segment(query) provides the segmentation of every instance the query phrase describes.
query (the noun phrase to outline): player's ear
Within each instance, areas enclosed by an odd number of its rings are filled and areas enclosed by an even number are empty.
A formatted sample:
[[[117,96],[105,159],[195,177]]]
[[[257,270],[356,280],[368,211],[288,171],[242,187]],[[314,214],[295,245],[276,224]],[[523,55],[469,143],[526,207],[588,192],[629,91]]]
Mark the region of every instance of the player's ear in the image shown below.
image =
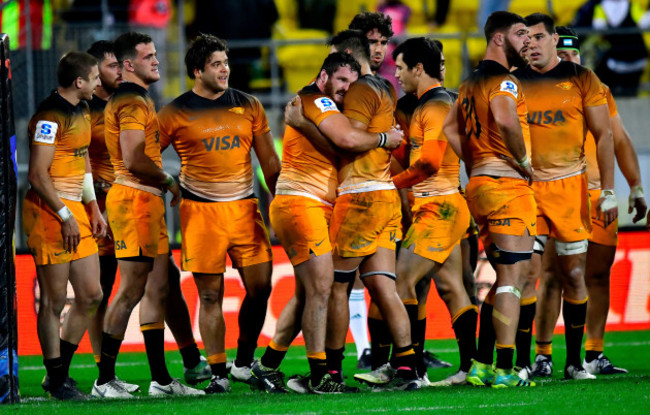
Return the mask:
[[[497,46],[502,46],[504,42],[503,42],[505,34],[501,32],[498,32],[493,35],[493,40]]]
[[[326,82],[328,79],[328,75],[324,68],[323,68],[319,74],[318,79],[322,82]]]
[[[552,36],[553,42],[556,47],[559,41],[559,35],[556,33],[555,32]]]
[[[195,79],[199,79],[202,72],[200,69],[194,67],[193,72]]]
[[[122,66],[123,70],[129,71],[130,72],[134,71],[134,68],[130,59],[125,59],[123,62]]]

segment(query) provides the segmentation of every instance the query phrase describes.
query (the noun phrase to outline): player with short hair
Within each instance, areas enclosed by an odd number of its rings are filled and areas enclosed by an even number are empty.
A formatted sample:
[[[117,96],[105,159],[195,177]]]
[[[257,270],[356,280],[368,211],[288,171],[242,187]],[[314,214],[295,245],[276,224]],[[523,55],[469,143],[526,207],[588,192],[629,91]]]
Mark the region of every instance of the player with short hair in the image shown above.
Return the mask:
[[[522,17],[510,12],[499,11],[491,14],[485,26],[487,45],[485,57],[469,78],[461,84],[458,99],[445,121],[444,133],[457,154],[461,154],[468,168],[470,178],[466,189],[469,208],[479,227],[488,258],[496,271],[497,279],[487,296],[481,310],[481,329],[479,335],[479,350],[467,376],[467,381],[475,385],[491,385],[496,388],[536,386],[533,382],[520,379],[514,371],[512,363],[521,292],[526,278],[536,232],[535,203],[531,186],[532,172],[526,146],[529,135],[526,117],[526,103],[518,79],[509,73],[510,67],[523,65],[519,54],[529,42],[528,31]],[[495,337],[497,353],[496,370],[492,368]]]
[[[529,281],[522,297],[534,299],[535,284],[541,270],[541,257],[547,237],[555,238],[556,260],[563,287],[563,310],[567,356],[564,374],[566,379],[591,379],[595,377],[584,370],[580,357],[587,306],[587,291],[584,280],[588,243],[591,232],[591,225],[584,145],[587,129],[592,132],[597,148],[597,162],[603,190],[597,204],[598,216],[604,215],[604,227],[616,219],[618,212],[614,190],[613,154],[614,150],[607,101],[599,80],[591,70],[573,63],[559,60],[556,49],[558,38],[552,17],[539,13],[525,17],[531,40],[525,52],[529,65],[514,72],[521,81],[527,96],[528,118],[531,135],[532,162],[535,173],[534,189],[537,206],[537,226],[538,230]],[[537,340],[539,354],[533,367],[532,376],[544,376],[550,368],[549,343]],[[546,298],[540,296],[539,300],[541,309]],[[525,330],[532,328],[532,321],[528,320]]]
[[[91,141],[88,151],[93,172],[93,179],[99,207],[104,215],[106,195],[115,179],[113,168],[104,138],[104,110],[108,100],[114,94],[122,80],[120,65],[115,56],[112,41],[100,40],[92,44],[87,52],[97,59],[101,83],[97,88],[89,104],[91,117]],[[174,262],[170,250],[169,271],[169,291],[165,315],[166,320],[179,345],[184,365],[184,378],[191,384],[211,378],[209,368],[200,354],[192,333],[189,311],[180,288],[180,272]],[[101,352],[101,343],[103,324],[106,308],[112,291],[117,269],[112,232],[108,226],[107,236],[97,239],[100,264],[100,276],[103,298],[88,330],[95,360],[99,367]],[[132,393],[139,390],[138,384],[128,384],[118,378],[118,380],[127,391]]]
[[[132,309],[140,302],[140,327],[143,335],[152,378],[148,394],[154,396],[203,394],[203,392],[181,384],[169,376],[164,355],[164,327],[165,305],[168,288],[168,238],[164,215],[163,191],[168,190],[173,194],[171,205],[175,205],[180,197],[179,188],[173,177],[163,170],[159,139],[159,127],[153,101],[148,93],[149,86],[160,79],[154,43],[148,35],[129,31],[119,36],[114,42],[115,55],[122,68],[123,81],[110,99],[105,109],[105,141],[115,173],[115,180],[106,197],[106,208],[115,243],[115,252],[121,276],[120,288],[106,311],[102,339],[99,377],[93,388],[93,396],[108,398],[129,398],[133,396],[115,380],[115,364]]]
[[[588,185],[591,203],[592,234],[588,246],[585,273],[585,281],[589,299],[587,303],[586,325],[585,358],[582,364],[586,371],[592,374],[608,374],[627,373],[626,369],[615,367],[604,353],[604,335],[610,300],[610,272],[616,252],[618,224],[616,220],[606,227],[603,220],[598,217],[597,205],[601,192],[600,173],[598,168],[596,145],[592,133],[588,131],[584,149],[587,165]],[[638,159],[630,138],[623,124],[610,89],[604,85],[612,128],[615,155],[620,169],[630,185],[629,211],[637,210],[633,222],[643,219],[647,208],[643,193]],[[560,312],[562,284],[556,273],[554,244],[550,242],[543,257],[543,269],[539,290],[540,294],[545,300],[537,311],[536,322],[536,339],[543,343],[550,341]],[[558,56],[563,60],[581,64],[579,39],[574,31],[567,27],[556,27],[559,38],[556,48]],[[520,354],[530,356],[530,346],[518,351],[518,360]]]
[[[280,168],[280,162],[274,147],[264,108],[256,98],[228,86],[230,71],[228,60],[228,49],[224,41],[212,35],[200,35],[188,49],[185,59],[188,76],[195,80],[194,87],[163,108],[159,114],[162,148],[172,144],[181,159],[181,172],[180,181],[183,198],[180,207],[182,245],[181,254],[182,269],[193,273],[200,300],[199,325],[213,375],[205,393],[221,393],[230,391],[226,367],[225,340],[225,325],[222,308],[227,253],[241,276],[246,292],[239,314],[239,326],[238,353],[230,372],[233,379],[246,382],[250,379],[254,353],[264,321],[271,288],[272,256],[270,241],[253,190],[253,176],[251,149],[255,150],[268,186],[273,195]],[[229,218],[215,223],[215,218]]]
[[[86,100],[90,100],[100,80],[96,59],[86,53],[70,52],[61,57],[57,69],[58,88],[39,105],[28,126],[28,136],[30,140],[30,153],[28,175],[30,186],[23,204],[23,229],[27,237],[27,244],[34,259],[41,294],[37,318],[37,331],[47,373],[42,386],[53,397],[60,400],[83,400],[89,397],[76,387],[76,382],[68,376],[70,361],[102,298],[97,247],[93,237],[105,235],[106,225],[96,201],[88,152],[91,137],[90,116]],[[66,302],[68,280],[74,289],[75,297],[61,329],[61,314]]]

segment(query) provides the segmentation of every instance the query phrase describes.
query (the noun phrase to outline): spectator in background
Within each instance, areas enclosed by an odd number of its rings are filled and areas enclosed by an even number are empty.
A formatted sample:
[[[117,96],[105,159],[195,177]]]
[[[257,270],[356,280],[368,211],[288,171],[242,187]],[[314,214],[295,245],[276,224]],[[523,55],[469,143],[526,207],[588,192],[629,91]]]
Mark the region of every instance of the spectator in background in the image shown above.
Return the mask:
[[[260,47],[238,48],[235,41],[257,39],[270,39],[272,26],[279,17],[275,2],[271,0],[196,0],[196,17],[190,29],[191,38],[200,33],[211,34],[234,43],[229,43],[230,52],[228,54],[231,72],[229,83],[230,87],[246,92],[250,92],[249,82],[251,77],[251,64],[261,57]]]
[[[603,38],[610,46],[603,56],[595,72],[601,80],[610,87],[614,96],[636,96],[638,91],[641,76],[648,62],[648,51],[641,32],[634,31],[630,33],[603,34]],[[595,5],[593,13],[592,28],[599,30],[608,30],[642,28],[650,28],[650,12],[644,12],[639,4],[624,0],[602,0],[599,4]]]

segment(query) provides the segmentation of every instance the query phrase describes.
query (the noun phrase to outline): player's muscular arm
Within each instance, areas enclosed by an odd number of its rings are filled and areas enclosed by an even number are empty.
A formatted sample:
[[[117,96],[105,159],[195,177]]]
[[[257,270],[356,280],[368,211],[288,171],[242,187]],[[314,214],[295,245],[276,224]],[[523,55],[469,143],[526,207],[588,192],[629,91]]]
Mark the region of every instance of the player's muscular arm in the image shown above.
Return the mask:
[[[607,226],[617,218],[618,214],[618,209],[615,196],[613,191],[614,187],[614,146],[608,106],[604,104],[602,105],[585,107],[585,116],[588,127],[595,139],[597,152],[597,161],[601,177],[601,186],[603,190],[597,205],[598,217],[603,215],[604,225]]]
[[[461,111],[457,99],[454,103],[444,122],[443,128],[443,132],[447,138],[449,144],[454,152],[464,163],[467,175],[471,177],[471,170],[472,160],[471,153],[468,146],[468,139],[465,133],[465,124],[463,120]]]
[[[94,199],[89,202],[85,204],[86,210],[88,214],[93,235],[97,237],[105,236],[107,228],[107,223],[103,216],[101,211],[98,206],[96,199]],[[85,161],[85,171],[88,175],[88,173],[92,173],[89,154],[86,152]]]
[[[253,146],[256,155],[260,163],[265,180],[271,194],[275,196],[275,190],[276,184],[281,168],[281,163],[275,149],[271,132],[266,133],[258,136],[254,136],[253,142]]]
[[[123,159],[125,167],[134,175],[139,178],[148,182],[166,186],[173,196],[170,205],[175,206],[180,199],[180,190],[178,184],[165,172],[154,163],[145,153],[145,132],[141,130],[122,130],[119,136],[119,142],[122,152]]]
[[[31,186],[41,199],[55,212],[61,211],[66,206],[59,197],[49,174],[49,169],[52,163],[55,151],[55,146],[48,146],[32,145],[30,151],[30,155],[28,171],[28,180]],[[62,224],[62,231],[64,249],[68,251],[75,251],[80,240],[80,232],[78,224],[75,218],[71,214]]]
[[[285,108],[285,123],[295,129],[301,132],[320,152],[331,160],[335,160],[337,151],[333,145],[320,131],[316,125],[305,117],[303,111],[300,97],[295,97]]]
[[[643,219],[647,210],[647,206],[643,194],[639,164],[637,155],[629,135],[622,122],[619,114],[611,118],[611,122],[615,152],[616,159],[619,167],[629,185],[631,190],[628,213],[632,213],[632,211],[637,210],[632,222],[635,223]]]
[[[513,166],[519,170],[528,180],[532,184],[533,174],[530,162],[527,158],[525,144],[520,122],[517,112],[516,102],[510,97],[502,95],[498,95],[490,101],[490,108],[496,124],[507,148],[512,155],[516,164]],[[521,163],[524,159],[527,163]]]

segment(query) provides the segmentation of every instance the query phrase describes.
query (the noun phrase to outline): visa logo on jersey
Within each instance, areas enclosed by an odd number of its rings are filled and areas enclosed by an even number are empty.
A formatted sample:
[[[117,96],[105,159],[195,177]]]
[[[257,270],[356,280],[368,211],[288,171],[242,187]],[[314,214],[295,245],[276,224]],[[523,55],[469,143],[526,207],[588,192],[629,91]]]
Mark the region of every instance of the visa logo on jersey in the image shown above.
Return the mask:
[[[235,135],[231,140],[231,136],[216,137],[212,137],[208,139],[201,139],[205,147],[206,151],[212,151],[231,150],[235,148],[240,148],[240,139],[238,135]]]
[[[528,113],[527,120],[529,124],[552,124],[565,123],[566,121],[564,116],[561,110],[554,111],[552,110],[545,111],[536,111]]]

